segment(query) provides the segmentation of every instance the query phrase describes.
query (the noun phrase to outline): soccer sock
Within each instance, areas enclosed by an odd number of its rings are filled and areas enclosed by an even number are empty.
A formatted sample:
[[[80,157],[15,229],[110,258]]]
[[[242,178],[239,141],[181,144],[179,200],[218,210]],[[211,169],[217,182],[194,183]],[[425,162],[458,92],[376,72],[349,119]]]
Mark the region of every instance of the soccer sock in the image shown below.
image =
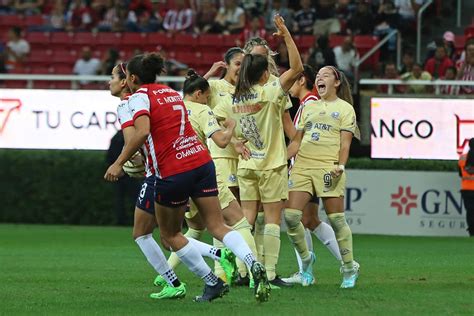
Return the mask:
[[[335,213],[333,214],[328,214],[328,218],[335,233],[340,250],[341,255],[343,263],[345,269],[353,269],[353,255],[352,234],[351,230],[349,226],[346,221],[344,213]]]
[[[196,230],[192,228],[189,228],[187,232],[183,235],[186,237],[192,238],[198,240],[201,238],[204,231],[202,230]],[[172,267],[170,268],[175,269],[180,263],[180,261],[178,257],[175,253],[176,252],[172,252],[168,259],[168,264]]]
[[[311,231],[307,229],[305,229],[305,239],[307,244],[308,250],[309,251],[313,251],[313,244],[312,240]],[[299,269],[300,274],[301,273],[303,272],[303,268],[302,261],[297,249],[296,248],[294,249],[296,256],[297,260]]]
[[[256,260],[256,259],[251,250],[243,238],[238,232],[232,230],[226,234],[223,238],[223,243],[240,259],[247,265],[250,270],[252,265]]]
[[[276,276],[276,265],[278,261],[280,246],[280,226],[276,224],[266,224],[264,231],[264,249],[265,267],[267,272],[267,276],[269,280],[273,280]]]
[[[335,258],[340,262],[342,261],[341,252],[340,253],[338,242],[337,242],[335,233],[332,227],[328,224],[324,222],[322,222],[317,226],[313,232],[318,239],[324,244]]]
[[[217,260],[218,261],[214,261],[214,273],[222,279],[227,282],[230,282],[230,280],[226,280],[226,275],[219,261]],[[225,245],[220,241],[215,238],[213,238],[213,246],[218,249],[221,249],[225,247]]]
[[[255,223],[254,237],[257,253],[257,257],[259,262],[264,263],[265,259],[264,256],[264,232],[265,228],[264,217],[264,213],[262,212],[258,212],[257,215]]]
[[[311,259],[308,249],[305,237],[305,229],[302,223],[301,224],[302,211],[295,209],[288,208],[284,210],[284,215],[287,226],[287,233],[294,247],[297,251],[302,261],[302,270],[305,270]]]
[[[175,273],[172,269],[168,264],[164,255],[161,249],[154,239],[151,233],[143,236],[138,237],[135,241],[149,262],[155,270],[158,273],[164,278],[167,283],[175,287],[180,286],[180,282],[177,277]]]
[[[257,253],[254,237],[251,233],[251,227],[246,218],[244,217],[234,225],[233,224],[232,229],[238,232],[243,238],[251,250],[255,257]],[[247,267],[245,263],[241,260],[237,258],[236,262],[238,269],[239,275],[243,276],[247,275]]]
[[[217,284],[217,278],[212,272],[209,266],[208,266],[199,252],[194,246],[192,242],[188,242],[185,246],[175,252],[179,258],[188,268],[191,271],[205,281],[207,285],[213,286]]]
[[[187,237],[187,238],[200,253],[202,257],[208,257],[212,259],[212,260],[216,260],[219,261],[221,257],[221,250],[215,247],[197,240],[189,237]]]

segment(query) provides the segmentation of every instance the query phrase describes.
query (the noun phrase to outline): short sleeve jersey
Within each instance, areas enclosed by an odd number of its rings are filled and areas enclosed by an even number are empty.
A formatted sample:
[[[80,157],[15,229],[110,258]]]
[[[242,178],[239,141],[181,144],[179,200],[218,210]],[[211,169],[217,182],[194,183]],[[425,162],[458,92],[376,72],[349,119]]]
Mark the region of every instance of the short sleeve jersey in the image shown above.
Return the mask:
[[[340,141],[340,135],[341,131],[347,131],[354,134],[356,129],[356,118],[354,108],[348,103],[340,98],[331,102],[327,102],[322,100],[306,102],[297,129],[304,130],[304,134],[293,169],[309,169],[330,168],[337,164],[339,159]]]
[[[286,164],[286,149],[282,119],[282,113],[285,103],[281,101],[287,97],[280,84],[279,80],[267,83],[263,86],[258,85],[254,85],[249,93],[242,96],[237,99],[229,95],[223,102],[219,103],[214,110],[217,116],[227,115],[236,120],[237,124],[236,133],[238,137],[248,140],[247,145],[251,152],[251,157],[248,161],[240,158],[238,169],[267,170],[274,169]]]
[[[133,126],[133,117],[129,109],[128,104],[129,95],[127,95],[119,104],[117,107],[117,113],[118,119],[122,129],[127,128],[125,127]]]
[[[234,86],[224,79],[218,80],[209,80],[209,83],[211,91],[208,104],[211,109],[214,109],[218,103],[223,102],[223,100],[229,100],[229,95],[233,94],[235,90]],[[219,158],[238,159],[238,154],[235,150],[233,146],[230,145],[225,148],[221,148],[216,145],[213,141],[209,141],[209,149],[211,153],[212,158]],[[227,118],[226,116],[222,118]]]
[[[160,178],[164,178],[197,168],[212,160],[205,146],[200,142],[189,121],[187,112],[183,101],[179,93],[165,85],[155,84],[147,84],[140,87],[129,99],[128,104],[134,120],[143,115],[150,116],[150,134],[145,143],[145,154],[150,162],[156,176]]]
[[[207,139],[211,137],[213,134],[221,129],[212,111],[209,106],[186,100],[184,101],[187,111],[190,122],[199,139],[203,144],[207,144]]]
[[[285,111],[291,109],[293,105],[289,96],[286,96],[288,97],[282,99],[283,111]],[[279,77],[276,76],[272,74],[273,75],[270,75],[268,82],[269,83],[276,81],[279,81]]]

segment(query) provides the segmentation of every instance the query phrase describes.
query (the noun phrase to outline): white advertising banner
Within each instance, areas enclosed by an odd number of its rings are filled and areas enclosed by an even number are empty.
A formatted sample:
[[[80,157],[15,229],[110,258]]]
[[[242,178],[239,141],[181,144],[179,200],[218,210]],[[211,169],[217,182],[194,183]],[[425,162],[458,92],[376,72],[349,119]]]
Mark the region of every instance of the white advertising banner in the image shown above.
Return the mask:
[[[474,99],[433,99],[411,98],[371,98],[371,123],[372,127],[371,140],[371,154],[372,158],[435,159],[457,160],[460,154],[468,150],[468,140],[474,136]]]
[[[110,140],[120,127],[117,119],[116,110],[119,99],[110,95],[110,91],[72,90],[54,90],[0,89],[0,148],[41,149],[78,149],[101,150],[109,149]]]
[[[354,233],[371,234],[421,236],[468,236],[466,229],[465,212],[460,193],[460,180],[456,172],[422,172],[400,171],[354,170],[346,170],[348,179],[345,198],[346,218]],[[324,210],[320,209],[320,218],[325,218]]]

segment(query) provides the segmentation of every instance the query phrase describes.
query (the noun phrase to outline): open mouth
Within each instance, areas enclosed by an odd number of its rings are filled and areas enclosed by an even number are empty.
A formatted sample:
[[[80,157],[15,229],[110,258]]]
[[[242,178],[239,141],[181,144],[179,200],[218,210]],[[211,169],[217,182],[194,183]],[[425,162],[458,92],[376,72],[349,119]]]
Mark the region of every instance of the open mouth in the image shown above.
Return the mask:
[[[317,85],[317,86],[319,93],[321,93],[325,92],[326,88],[326,87],[325,83],[321,82],[320,81]]]

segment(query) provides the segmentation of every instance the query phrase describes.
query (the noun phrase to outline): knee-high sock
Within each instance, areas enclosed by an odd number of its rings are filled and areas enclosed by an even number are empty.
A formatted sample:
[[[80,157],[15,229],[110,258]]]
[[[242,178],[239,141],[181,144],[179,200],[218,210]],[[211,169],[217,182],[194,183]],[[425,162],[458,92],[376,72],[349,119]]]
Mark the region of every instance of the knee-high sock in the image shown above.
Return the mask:
[[[228,282],[230,282],[231,281],[226,279],[226,275],[219,261],[217,260],[218,261],[214,261],[214,273],[223,280],[227,283]],[[222,242],[215,238],[213,238],[213,246],[216,248],[221,249],[225,247],[225,246]]]
[[[342,260],[346,269],[353,269],[353,254],[352,233],[350,228],[346,221],[344,213],[335,213],[333,214],[328,214],[328,218],[335,233],[337,239],[341,254]]]
[[[308,251],[314,252],[313,247],[312,237],[311,232],[309,229],[305,229],[305,237],[306,243],[308,247]],[[299,272],[303,272],[303,266],[301,258],[296,248],[295,247],[295,252],[298,264],[299,270]]]
[[[196,230],[192,228],[189,228],[187,232],[183,235],[186,237],[192,238],[198,240],[200,240],[204,231],[202,230]],[[178,257],[175,252],[172,252],[168,259],[168,263],[174,270],[180,263],[180,261]]]
[[[313,232],[318,239],[324,244],[335,258],[341,263],[342,259],[335,233],[332,227],[328,224],[324,222],[322,222],[317,226]]]
[[[254,238],[256,246],[257,252],[257,258],[259,262],[264,263],[265,258],[264,257],[264,229],[265,231],[264,213],[262,212],[258,212],[255,223]]]
[[[247,244],[243,238],[238,232],[232,230],[224,236],[222,240],[226,247],[230,249],[236,256],[238,258],[244,262],[247,266],[250,269],[253,264],[256,260],[256,259],[250,248]]]
[[[209,266],[208,266],[199,252],[193,245],[190,241],[185,246],[175,252],[179,258],[188,268],[191,271],[202,279],[203,279],[206,284],[213,286],[217,283],[217,276],[213,274]]]
[[[267,272],[267,276],[269,280],[273,280],[276,276],[276,267],[278,260],[279,256],[280,244],[280,226],[276,224],[266,224],[264,232],[264,264]]]
[[[284,216],[287,227],[287,233],[290,240],[293,244],[294,248],[298,251],[299,256],[302,261],[302,269],[306,270],[307,267],[311,260],[306,241],[305,236],[305,229],[301,221],[302,215],[302,211],[296,209],[286,208],[284,212]]]
[[[178,279],[172,268],[168,264],[164,255],[160,247],[153,238],[152,234],[148,234],[139,237],[135,239],[135,241],[149,262],[155,270],[158,273],[166,280],[168,284],[175,286],[179,286],[180,284]]]
[[[246,218],[244,217],[234,225],[233,224],[232,229],[238,232],[243,238],[251,250],[255,257],[257,254],[257,252],[254,238],[251,232],[251,227]],[[247,275],[247,266],[242,260],[238,259],[236,261],[238,269],[239,275],[243,276]]]

